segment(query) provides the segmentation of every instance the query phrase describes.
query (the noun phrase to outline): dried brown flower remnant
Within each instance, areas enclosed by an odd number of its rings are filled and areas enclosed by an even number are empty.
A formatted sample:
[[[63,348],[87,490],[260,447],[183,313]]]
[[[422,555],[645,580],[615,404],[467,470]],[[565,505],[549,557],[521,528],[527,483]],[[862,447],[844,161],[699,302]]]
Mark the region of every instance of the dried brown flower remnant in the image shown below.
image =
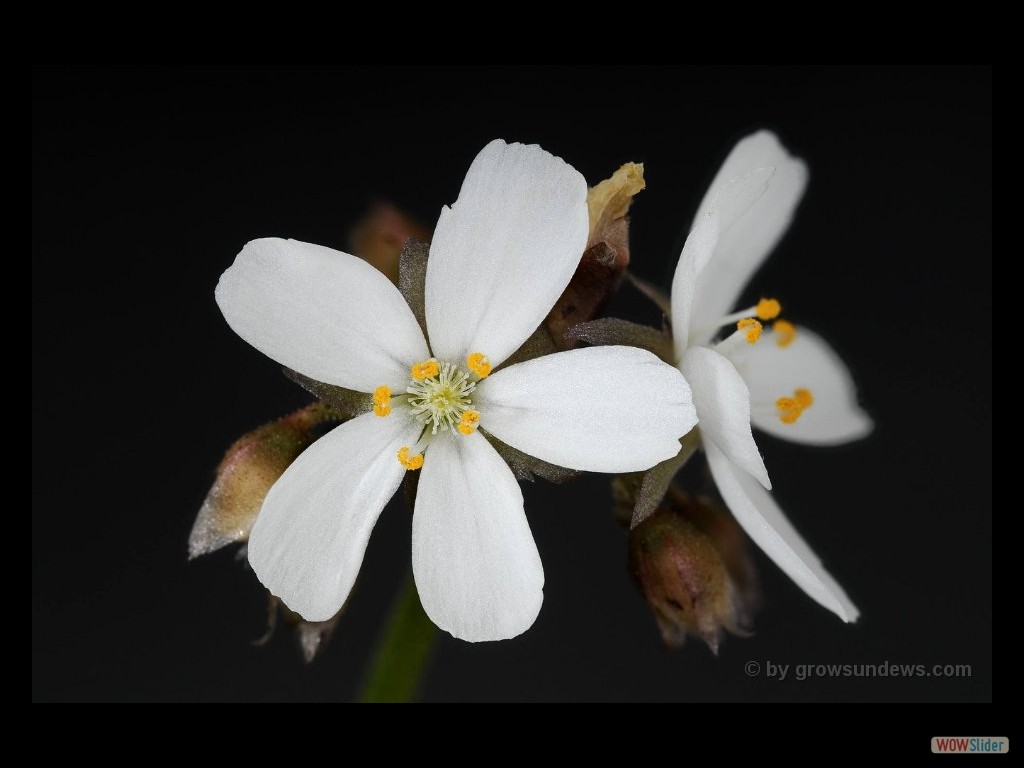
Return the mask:
[[[547,317],[546,325],[556,345],[562,349],[573,347],[578,341],[565,338],[565,332],[574,325],[593,319],[614,292],[629,263],[630,257],[628,238],[629,221],[628,213],[633,197],[645,187],[642,164],[626,163],[609,178],[590,188],[587,201],[590,220],[588,244],[577,269],[569,284]]]

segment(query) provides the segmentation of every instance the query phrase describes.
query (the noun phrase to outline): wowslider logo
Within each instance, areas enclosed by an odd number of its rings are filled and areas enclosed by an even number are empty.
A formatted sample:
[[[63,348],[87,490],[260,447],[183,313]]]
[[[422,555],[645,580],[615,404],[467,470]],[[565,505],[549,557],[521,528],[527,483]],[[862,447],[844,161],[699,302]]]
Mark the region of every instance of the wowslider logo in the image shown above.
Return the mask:
[[[957,753],[996,754],[1007,753],[1009,749],[1008,737],[932,737],[931,742],[931,752],[936,753]]]

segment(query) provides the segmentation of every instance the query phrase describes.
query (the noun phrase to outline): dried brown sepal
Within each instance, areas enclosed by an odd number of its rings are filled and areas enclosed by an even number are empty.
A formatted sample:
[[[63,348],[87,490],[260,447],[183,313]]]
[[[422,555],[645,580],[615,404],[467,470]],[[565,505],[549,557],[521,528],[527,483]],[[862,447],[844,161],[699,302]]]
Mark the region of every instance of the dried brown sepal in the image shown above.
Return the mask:
[[[554,353],[559,351],[546,327],[542,325],[536,329],[532,335],[511,355],[494,370],[500,370],[509,366]]]
[[[279,616],[283,618],[287,626],[294,634],[300,652],[306,665],[312,663],[320,652],[326,647],[344,610],[344,606],[330,619],[320,622],[310,622],[305,620],[298,614],[287,608],[284,603],[268,592],[267,629],[261,637],[254,641],[254,645],[261,646],[269,642],[276,632],[279,622]]]
[[[331,408],[336,418],[341,419],[351,418],[372,411],[373,402],[372,395],[347,389],[334,385],[323,383],[288,368],[282,368],[285,376],[319,399],[324,404]]]
[[[338,414],[322,403],[314,403],[287,416],[264,425],[241,437],[228,449],[217,470],[216,478],[200,509],[189,537],[189,559],[214,551],[232,543],[246,540],[266,495],[274,483],[295,459],[315,438],[315,428],[326,421],[336,419]]]
[[[582,342],[592,345],[626,345],[648,350],[663,360],[671,363],[674,357],[672,337],[660,330],[644,325],[616,318],[599,318],[572,327],[566,333],[567,339],[576,342]]]
[[[354,225],[349,234],[349,246],[353,254],[365,260],[387,276],[392,281],[397,283],[399,278],[399,258],[405,243],[410,237],[423,242],[430,239],[430,231],[418,222],[388,203],[377,203]]]
[[[636,527],[652,514],[657,507],[661,505],[676,475],[696,452],[699,442],[695,434],[692,432],[680,439],[680,450],[676,456],[660,463],[643,473],[634,502],[630,523],[630,527]]]
[[[733,578],[718,547],[718,542],[697,527],[691,518],[695,509],[708,502],[695,500],[679,491],[670,494],[662,506],[630,532],[629,557],[631,572],[654,615],[666,647],[674,649],[682,646],[688,634],[699,636],[716,655],[724,629],[736,634],[746,634],[748,616],[740,590]]]
[[[630,257],[628,237],[628,211],[633,197],[644,188],[643,168],[640,164],[626,163],[608,179],[591,188],[588,194],[588,206],[590,217],[590,235],[579,265],[565,290],[546,318],[545,323],[555,343],[561,349],[571,348],[576,343],[566,338],[565,333],[570,327],[595,318],[615,290],[629,263]]]
[[[426,243],[409,238],[401,250],[398,272],[398,285],[399,289],[415,316],[425,337],[427,336],[427,329],[425,315],[425,279],[430,246]]]
[[[644,479],[645,472],[632,472],[612,476],[611,487],[613,499],[613,513],[617,522],[627,529],[630,527],[633,516],[637,498]]]
[[[588,246],[607,238],[607,230],[616,221],[623,219],[628,213],[633,197],[645,188],[645,183],[642,164],[629,162],[624,164],[609,177],[589,189],[587,201],[590,225],[588,241]]]
[[[536,476],[554,483],[562,483],[575,478],[579,475],[579,471],[552,464],[524,453],[503,442],[483,429],[479,430],[501,457],[509,466],[516,478],[520,480],[533,481]]]

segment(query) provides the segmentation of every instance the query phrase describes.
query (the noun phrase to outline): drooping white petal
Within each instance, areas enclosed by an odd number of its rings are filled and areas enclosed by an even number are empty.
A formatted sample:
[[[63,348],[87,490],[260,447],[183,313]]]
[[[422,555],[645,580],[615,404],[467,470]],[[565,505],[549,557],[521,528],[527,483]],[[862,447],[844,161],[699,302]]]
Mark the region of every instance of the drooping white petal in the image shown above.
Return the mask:
[[[681,357],[687,347],[690,333],[690,321],[693,305],[694,293],[699,275],[713,254],[718,237],[718,211],[710,210],[696,220],[694,226],[686,240],[673,277],[671,296],[673,337],[677,358]]]
[[[400,447],[414,444],[423,428],[397,406],[389,417],[381,418],[369,412],[337,427],[303,452],[270,490],[249,539],[248,559],[260,581],[289,607],[309,621],[325,621],[341,608],[356,578],[370,533],[379,515],[399,485],[406,471],[396,458]]]
[[[770,494],[759,485],[747,474],[738,470],[726,456],[712,444],[705,442],[704,446],[715,482],[723,498],[736,519],[758,546],[792,579],[813,599],[839,616],[843,621],[852,622],[858,618],[859,611],[831,575],[822,567],[821,562],[789,522]]]
[[[382,385],[403,389],[409,378],[409,364],[429,357],[426,344],[412,311],[394,285],[384,275],[361,259],[326,247],[281,238],[265,238],[249,242],[222,276],[216,290],[216,299],[229,325],[246,341],[277,362],[317,380],[368,393]]]
[[[734,355],[734,360],[749,388],[754,408],[751,421],[755,427],[781,438],[808,444],[835,445],[866,437],[873,429],[873,421],[858,405],[855,385],[848,369],[839,356],[823,338],[800,325],[794,341],[785,347],[778,347],[776,335],[767,331],[757,344],[745,348]],[[812,405],[804,410],[795,423],[786,424],[779,419],[774,407],[776,400],[782,396],[791,397],[797,388],[810,389],[814,399]]]
[[[693,428],[697,420],[689,386],[681,373],[646,350],[623,346],[601,346],[558,353],[520,363],[499,371],[479,383],[477,391],[482,428],[519,450],[553,464],[586,471],[623,472],[644,470],[679,453],[679,439]]]
[[[698,299],[698,287],[703,290],[704,283],[701,277],[705,269],[717,257],[719,237],[726,229],[733,226],[765,193],[775,171],[772,167],[755,168],[719,187],[712,202],[695,221],[679,259],[672,286],[672,311],[673,333],[678,357],[691,342],[703,342],[709,339],[715,329],[692,324],[694,308]]]
[[[535,622],[543,600],[544,575],[541,561],[523,509],[523,499],[519,486],[506,464],[479,432],[466,436],[445,434],[429,445],[419,481],[413,523],[413,574],[424,610],[435,624],[458,638],[472,642],[508,639],[521,634]]]
[[[588,235],[587,184],[581,175],[567,163],[534,145],[510,144],[495,139],[481,151],[471,165],[454,206],[443,210],[435,229],[428,262],[425,289],[426,319],[431,346],[436,358],[460,364],[468,353],[483,352],[496,367],[522,344],[539,325],[570,280],[582,256]]]
[[[750,397],[748,389],[740,374],[729,360],[714,350],[704,347],[692,347],[685,352],[679,365],[692,389],[702,439],[713,443],[737,466],[751,475],[767,488],[771,487],[770,480],[750,428]]]
[[[744,287],[787,229],[806,186],[808,169],[804,163],[788,154],[775,135],[762,130],[740,141],[726,160],[704,197],[695,219],[695,226],[710,210],[719,210],[720,232],[714,255],[701,274],[693,298],[690,327],[704,331],[702,336],[692,339],[691,343],[706,343],[714,334],[714,322],[731,311]],[[774,168],[765,192],[747,206],[739,196],[723,206],[722,201],[731,197],[725,191],[752,173],[762,173],[767,168]]]

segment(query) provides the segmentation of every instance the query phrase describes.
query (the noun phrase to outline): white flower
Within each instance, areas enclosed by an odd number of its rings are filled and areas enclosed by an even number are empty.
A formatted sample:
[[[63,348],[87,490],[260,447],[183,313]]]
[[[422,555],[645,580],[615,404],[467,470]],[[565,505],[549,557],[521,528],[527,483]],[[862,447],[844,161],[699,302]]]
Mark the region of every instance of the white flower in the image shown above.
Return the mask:
[[[427,265],[424,302],[430,346],[402,295],[382,274],[352,255],[292,240],[264,239],[248,243],[217,285],[216,299],[229,324],[241,337],[274,360],[315,379],[373,395],[373,410],[337,427],[302,453],[269,492],[249,540],[249,560],[262,583],[308,621],[326,620],[344,604],[356,577],[372,527],[408,469],[421,469],[413,523],[413,569],[423,608],[437,625],[459,638],[472,641],[512,638],[532,626],[543,600],[543,568],[524,512],[522,495],[512,472],[477,428],[534,457],[577,470],[617,472],[643,470],[677,453],[680,439],[696,422],[690,391],[681,373],[646,351],[625,347],[582,349],[550,355],[495,371],[538,327],[575,272],[588,236],[587,186],[579,172],[538,147],[494,141],[484,148],[471,165],[456,203],[440,213]]]
[[[768,491],[772,485],[751,431],[751,424],[780,438],[817,445],[838,444],[865,436],[873,428],[870,418],[859,408],[851,375],[836,353],[817,334],[781,320],[762,336],[761,320],[772,320],[779,314],[779,303],[769,299],[741,312],[729,314],[745,285],[784,233],[806,186],[806,165],[789,155],[772,133],[761,132],[741,140],[725,162],[703,200],[677,266],[672,287],[672,327],[680,368],[691,385],[699,419],[699,434],[717,486],[734,515],[754,541],[814,599],[846,621],[854,621],[860,613],[788,521]],[[734,323],[739,327],[719,344],[711,344],[721,326]]]

